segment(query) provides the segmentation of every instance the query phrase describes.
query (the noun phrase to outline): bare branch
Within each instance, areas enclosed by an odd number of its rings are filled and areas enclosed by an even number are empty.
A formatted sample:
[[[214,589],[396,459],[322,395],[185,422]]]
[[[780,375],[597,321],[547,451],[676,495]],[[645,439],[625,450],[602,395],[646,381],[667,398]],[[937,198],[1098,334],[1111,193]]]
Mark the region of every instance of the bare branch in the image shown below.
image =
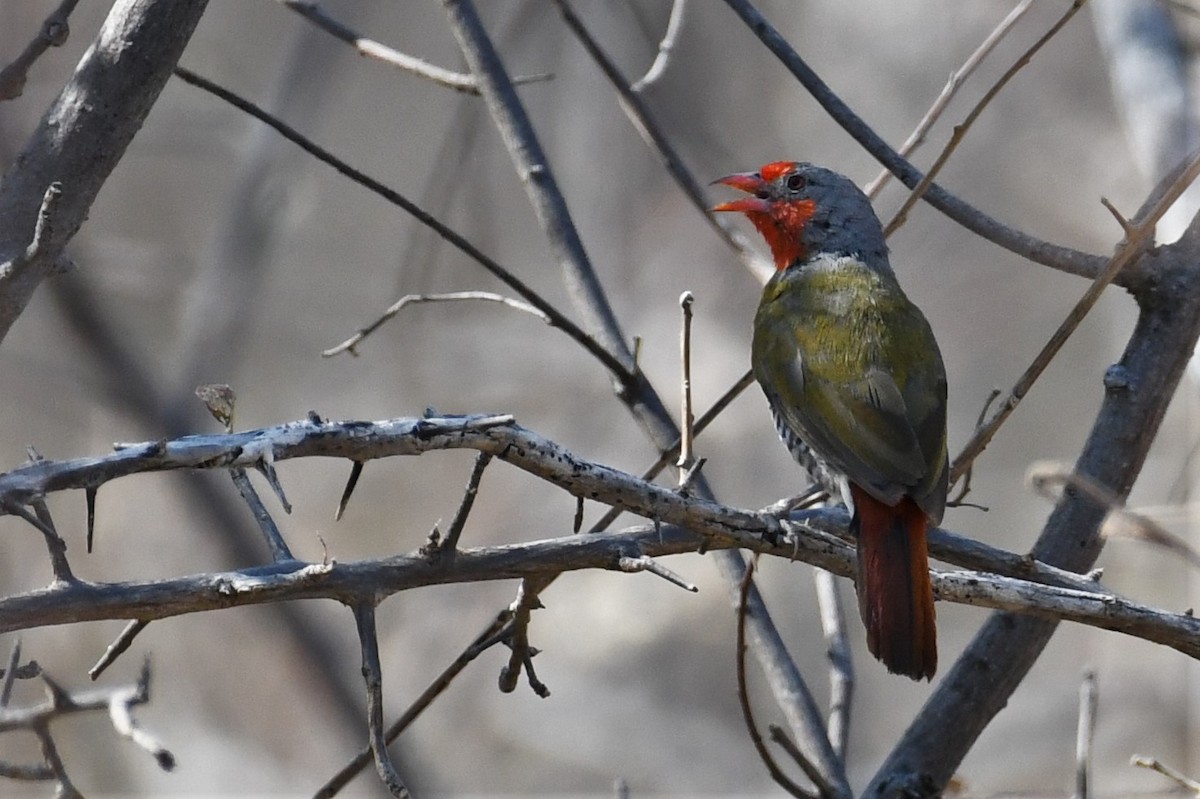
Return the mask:
[[[634,368],[632,356],[620,332],[620,327],[596,276],[553,173],[530,121],[499,56],[470,0],[443,0],[452,32],[472,73],[479,82],[482,94],[553,253],[560,265],[568,293],[575,299],[576,310],[584,320],[583,327],[631,373]]]
[[[477,456],[459,507],[448,529],[445,540],[441,547],[440,554],[452,553],[455,551],[478,492],[479,485],[484,471],[493,458],[490,454],[481,452]]]
[[[672,51],[682,27],[686,6],[686,0],[673,0],[672,6],[667,25],[664,35],[659,44],[657,56],[644,76],[635,82],[630,88],[634,93],[641,93],[658,81],[666,71]]]
[[[532,669],[532,657],[536,652],[529,642],[528,628],[532,611],[543,607],[539,595],[557,575],[543,575],[538,577],[527,577],[522,579],[516,598],[510,607],[512,614],[512,621],[508,641],[511,651],[509,662],[501,671],[498,682],[500,691],[507,693],[514,691],[523,668],[532,689],[540,698],[549,698],[550,690],[539,681]]]
[[[330,15],[314,0],[277,0],[282,4],[340,40],[351,45],[362,55],[460,92],[475,95],[479,94],[478,84],[473,76],[455,72],[431,64],[421,59],[406,54],[363,36]],[[522,84],[549,80],[554,76],[547,74],[513,77],[514,84]]]
[[[684,291],[679,300],[682,313],[680,348],[681,376],[681,417],[680,452],[676,464],[680,469],[687,470],[692,466],[694,457],[692,449],[694,420],[693,416],[691,374],[691,332],[693,313],[694,295],[689,291]]]
[[[1079,708],[1076,742],[1076,775],[1074,799],[1086,799],[1090,797],[1092,746],[1095,730],[1095,720],[1098,701],[1096,675],[1094,671],[1088,670],[1084,675],[1080,685]]]
[[[1022,0],[997,26],[959,68],[952,74],[936,100],[899,149],[898,154],[906,158],[923,143],[929,130],[940,116],[966,80],[1029,9],[1034,0]],[[864,190],[869,197],[875,198],[893,174],[885,168]]]
[[[388,729],[384,740],[390,744],[440,695],[466,666],[487,649],[486,642],[499,643],[497,636],[512,623],[512,611],[505,609],[480,633],[472,643],[444,670]],[[330,799],[337,794],[372,761],[372,751],[369,745],[319,789],[314,795],[314,799]]]
[[[1178,771],[1162,763],[1157,758],[1141,755],[1134,755],[1131,759],[1131,765],[1150,769],[1162,774],[1175,782],[1184,789],[1200,797],[1200,782],[1192,779]]]
[[[98,192],[148,114],[206,6],[205,0],[183,0],[167,3],[150,0],[123,0],[114,4],[104,24],[72,76],[8,170],[0,187],[0,264],[16,264],[15,268],[0,274],[0,340],[5,336],[44,278],[58,269],[64,246],[82,224]],[[53,225],[34,258],[19,259],[28,249],[48,187],[57,181],[62,183],[62,194]]]
[[[51,47],[59,47],[66,43],[69,36],[69,17],[79,0],[62,0],[59,6],[46,17],[38,33],[19,56],[0,70],[0,101],[15,99],[22,94],[27,78],[27,73],[37,59]]]
[[[747,597],[752,584],[755,564],[752,560],[746,568],[737,605],[736,664],[737,687],[739,702],[748,733],[757,753],[775,782],[792,796],[810,799],[815,799],[815,794],[804,789],[789,778],[782,770],[771,754],[758,730],[748,692],[748,685],[745,659],[746,647],[746,631]],[[789,751],[806,771],[812,768],[802,753],[793,747]]]
[[[933,184],[933,180],[940,172],[958,146],[963,140],[973,124],[983,111],[1015,75],[1032,60],[1033,56],[1067,24],[1083,6],[1086,0],[1075,0],[1055,24],[1021,55],[1007,71],[996,81],[973,107],[962,123],[955,126],[950,139],[929,170],[915,187],[892,219],[885,227],[885,236],[889,236],[905,223],[909,211],[925,194]]]
[[[631,573],[646,572],[656,575],[685,590],[694,593],[698,592],[698,587],[675,572],[660,564],[648,556],[643,555],[638,557],[622,556],[618,561],[618,567],[620,571]]]
[[[249,507],[268,546],[273,560],[277,562],[293,560],[293,556],[277,525],[251,483],[245,468],[230,469],[230,475],[240,494]]]
[[[322,357],[331,357],[345,351],[353,355],[358,356],[357,345],[400,312],[405,307],[410,304],[462,301],[481,301],[499,303],[511,308],[536,316],[544,322],[553,326],[554,322],[547,314],[531,304],[491,292],[479,291],[461,291],[455,292],[428,294],[409,294],[402,297],[392,305],[377,319],[343,342],[322,352]]]
[[[399,193],[344,162],[302,135],[297,131],[246,100],[186,69],[175,68],[175,75],[186,82],[208,92],[265,123],[308,153],[348,178],[402,209],[433,230],[445,240],[482,266],[494,276],[551,319],[551,324],[560,329],[596,358],[618,379],[629,379],[627,366],[527,285],[456,232]]]
[[[109,645],[97,662],[88,672],[89,677],[94,681],[122,654],[128,649],[139,634],[148,627],[149,621],[133,620],[128,623],[113,643]]]
[[[763,284],[775,270],[769,259],[762,255],[727,215],[711,213],[703,187],[683,162],[682,158],[669,141],[640,95],[631,89],[627,80],[574,12],[566,0],[554,0],[565,22],[617,91],[620,106],[637,133],[660,158],[664,167],[692,204],[704,217],[721,239],[736,253],[746,269]]]
[[[845,613],[834,575],[823,569],[818,568],[813,571],[823,630],[827,646],[830,672],[830,707],[828,721],[829,739],[835,753],[845,760],[847,750],[850,717],[855,681],[852,657],[845,626]]]
[[[392,795],[401,799],[407,799],[409,792],[391,760],[384,735],[383,718],[382,671],[379,656],[375,616],[375,606],[373,601],[357,602],[352,607],[360,640],[362,657],[362,674],[366,683],[368,735],[379,777]]]

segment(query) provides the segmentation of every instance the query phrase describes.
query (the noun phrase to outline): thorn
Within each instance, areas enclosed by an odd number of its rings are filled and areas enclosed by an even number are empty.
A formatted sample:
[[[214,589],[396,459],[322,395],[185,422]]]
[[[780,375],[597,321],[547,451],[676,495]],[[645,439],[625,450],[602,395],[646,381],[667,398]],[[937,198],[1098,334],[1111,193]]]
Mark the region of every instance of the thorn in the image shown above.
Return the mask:
[[[365,465],[363,461],[352,461],[352,469],[335,513],[335,521],[341,520],[361,474]]]
[[[286,496],[283,488],[279,480],[275,469],[272,462],[272,456],[268,450],[268,454],[258,460],[255,464],[257,470],[262,473],[272,488],[286,513],[291,515],[292,511],[292,507]]]
[[[86,550],[90,555],[93,551],[93,546],[95,523],[95,513],[96,499],[98,491],[97,487],[89,487],[85,489],[85,495],[87,510],[86,543]]]
[[[576,498],[576,509],[573,522],[573,534],[579,534],[582,528],[584,512],[584,500],[581,496]]]

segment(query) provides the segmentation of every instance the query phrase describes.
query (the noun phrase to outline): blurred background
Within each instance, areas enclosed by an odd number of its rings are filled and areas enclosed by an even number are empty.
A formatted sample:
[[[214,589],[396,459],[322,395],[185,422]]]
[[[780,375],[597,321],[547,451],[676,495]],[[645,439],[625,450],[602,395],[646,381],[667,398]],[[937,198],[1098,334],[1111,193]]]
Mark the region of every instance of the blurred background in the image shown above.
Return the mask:
[[[0,469],[19,465],[29,444],[50,459],[106,453],[113,443],[218,429],[191,393],[198,383],[229,382],[238,394],[236,427],[270,426],[316,411],[326,418],[384,419],[423,412],[502,412],[587,458],[639,473],[656,455],[617,399],[599,365],[538,320],[488,303],[411,306],[361,346],[361,356],[320,357],[405,293],[503,287],[414,221],[217,99],[175,80],[168,86],[69,249],[79,270],[43,286],[0,350]],[[734,694],[734,614],[711,559],[693,554],[667,564],[702,588],[693,596],[648,575],[568,573],[548,590],[530,628],[538,673],[553,695],[499,694],[495,682],[508,650],[492,649],[473,664],[397,743],[399,769],[421,795],[609,795],[620,777],[635,796],[780,795],[749,744]],[[133,681],[145,653],[154,666],[153,701],[137,713],[180,760],[172,775],[114,735],[98,715],[55,725],[68,772],[88,795],[308,795],[366,742],[358,644],[349,610],[330,602],[222,611],[155,622],[102,681]],[[759,286],[683,196],[626,120],[609,85],[547,0],[514,0],[480,6],[510,74],[554,74],[519,89],[626,337],[641,337],[641,364],[668,403],[676,403],[679,293],[696,294],[694,391],[701,411],[745,371]],[[180,63],[269,109],[352,164],[415,200],[569,312],[561,277],[483,102],[362,57],[275,2],[213,2]],[[1099,198],[1132,215],[1154,183],[1126,134],[1091,10],[1082,13],[1016,77],[982,116],[938,182],[1001,220],[1056,243],[1107,255],[1122,234]],[[971,795],[1070,791],[1079,682],[1085,668],[1097,670],[1100,696],[1094,788],[1106,797],[1166,789],[1164,778],[1128,765],[1132,753],[1151,754],[1199,777],[1196,667],[1177,652],[1114,634],[1066,624],[959,771]],[[866,184],[879,166],[827,117],[723,3],[690,3],[669,68],[643,97],[690,169],[703,181],[782,158],[818,161]],[[935,327],[949,370],[951,452],[967,440],[990,388],[1009,388],[1087,285],[1083,281],[1019,259],[920,204],[891,243],[896,273]],[[1009,1],[763,0],[760,8],[828,83],[890,143],[902,142],[954,72],[1013,6]],[[1131,330],[1136,308],[1120,289],[1111,289],[977,464],[971,499],[991,510],[950,510],[945,527],[1009,550],[1027,552],[1051,507],[1023,481],[1033,461],[1073,462],[1102,398],[1101,379]],[[224,474],[167,474],[120,480],[99,493],[96,552],[84,555],[84,496],[58,494],[50,504],[83,579],[142,580],[247,566],[268,557]],[[341,523],[332,520],[349,464],[291,460],[278,470],[295,512],[276,515],[297,557],[347,561],[413,550],[454,513],[473,458],[452,452],[372,463]],[[515,582],[431,588],[391,597],[378,610],[388,714],[393,719],[515,595]],[[719,499],[757,508],[802,488],[805,478],[776,439],[762,396],[752,387],[697,441]],[[493,545],[569,534],[574,500],[499,462],[487,471],[463,546]],[[851,783],[860,790],[931,689],[888,674],[866,654],[861,628],[851,613],[858,681],[850,750]],[[328,2],[323,7],[367,36],[446,68],[464,68],[438,3]],[[1195,385],[1186,380],[1130,504],[1168,509],[1162,520],[1188,538],[1189,457],[1196,439]],[[762,563],[761,583],[776,620],[821,702],[827,697],[824,650],[809,566],[772,559]],[[23,96],[0,107],[0,153],[11,160],[94,36],[110,4],[91,2],[73,12],[70,41],[37,62]],[[632,81],[651,65],[671,7],[665,0],[575,3],[587,25]],[[1180,611],[1194,603],[1195,581],[1175,555],[1116,539],[1101,557],[1107,585],[1141,601]],[[1067,2],[1037,2],[956,98],[914,161],[924,167],[976,100],[1065,10]],[[23,651],[67,687],[85,687],[87,670],[124,625],[112,622],[22,632]],[[40,535],[6,516],[0,590],[5,595],[45,586],[51,576]],[[15,57],[55,3],[0,3],[0,62]],[[942,662],[949,665],[987,615],[979,609],[940,604]],[[37,759],[34,743],[0,738],[4,760]],[[893,182],[876,203],[885,220],[906,194]],[[345,795],[383,795],[370,770]],[[767,693],[755,689],[760,722],[776,721]],[[4,783],[3,795],[46,795],[45,789]],[[1194,19],[1175,7],[1185,49]]]

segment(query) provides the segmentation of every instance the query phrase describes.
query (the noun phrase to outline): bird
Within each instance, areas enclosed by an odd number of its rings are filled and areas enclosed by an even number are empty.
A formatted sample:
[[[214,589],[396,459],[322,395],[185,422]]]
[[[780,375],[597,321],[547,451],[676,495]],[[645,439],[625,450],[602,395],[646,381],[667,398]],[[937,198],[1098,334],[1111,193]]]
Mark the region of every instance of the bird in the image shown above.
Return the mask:
[[[732,174],[714,181],[748,195],[716,205],[712,211],[743,213],[766,240],[776,265],[754,317],[751,356],[754,374],[767,399],[779,437],[816,483],[850,510],[857,555],[856,590],[869,650],[892,673],[930,681],[937,669],[936,615],[928,563],[927,532],[943,518],[948,487],[946,370],[932,328],[920,309],[905,295],[891,267],[882,226],[865,194],[847,176],[806,162],[775,161],[755,171]]]

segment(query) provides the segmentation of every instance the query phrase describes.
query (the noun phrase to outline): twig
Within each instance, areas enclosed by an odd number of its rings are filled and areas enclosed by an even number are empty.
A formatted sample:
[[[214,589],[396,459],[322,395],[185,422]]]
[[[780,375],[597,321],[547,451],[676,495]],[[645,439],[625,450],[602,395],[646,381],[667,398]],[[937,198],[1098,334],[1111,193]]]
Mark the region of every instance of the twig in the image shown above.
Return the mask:
[[[826,642],[830,673],[830,689],[828,727],[830,742],[835,753],[842,758],[846,757],[855,678],[850,647],[846,633],[844,608],[834,575],[823,569],[818,568],[813,571],[822,625]]]
[[[481,452],[477,456],[459,507],[452,521],[440,550],[440,554],[453,553],[457,547],[462,532],[478,492],[479,485],[484,471],[493,458],[490,454]]]
[[[758,251],[744,232],[734,224],[728,215],[711,213],[703,186],[686,166],[640,95],[632,91],[627,80],[583,24],[566,0],[554,0],[566,24],[600,68],[618,93],[619,105],[640,137],[660,158],[664,167],[696,210],[700,212],[721,239],[736,253],[746,269],[762,283],[774,272],[772,262]]]
[[[1142,253],[1153,239],[1155,224],[1188,186],[1200,175],[1200,153],[1197,153],[1152,205],[1133,220],[1132,232],[1126,234],[1113,255],[1010,391],[998,410],[983,427],[979,428],[956,457],[951,467],[950,480],[952,484],[958,480],[985,448],[1098,300],[1105,287],[1112,282],[1124,267]]]
[[[583,322],[583,326],[605,351],[612,354],[625,368],[614,372],[619,375],[634,371],[633,358],[621,334],[619,325],[595,273],[550,166],[526,112],[471,0],[443,0],[451,30],[472,73],[480,83],[480,90],[524,187],[531,206],[562,272],[565,285]]]
[[[136,619],[130,621],[114,641],[107,647],[105,651],[95,664],[88,671],[89,677],[94,681],[122,654],[129,649],[136,637],[148,626],[149,622]]]
[[[0,686],[0,709],[7,708],[17,676],[21,650],[21,641],[18,637],[14,642],[11,649],[7,665],[4,671],[3,682]]]
[[[777,703],[798,743],[794,757],[814,784],[819,795],[829,798],[853,796],[846,777],[844,761],[834,754],[822,716],[813,697],[774,624],[770,622],[765,602],[754,584],[743,587],[745,565],[741,554],[733,552],[723,560],[718,560],[730,589],[734,607],[746,606],[747,637]],[[838,542],[838,548],[848,569],[852,567],[851,550]],[[736,583],[732,578],[736,572],[732,565],[744,566]],[[797,540],[793,545],[798,549],[805,545]],[[784,553],[793,551],[785,542]],[[775,534],[766,537],[774,540]]]
[[[698,592],[698,587],[675,572],[660,564],[648,556],[642,555],[637,557],[623,556],[618,560],[618,567],[620,571],[631,573],[646,572],[656,575],[685,590],[694,593]]]
[[[509,640],[511,651],[509,662],[502,670],[499,677],[499,689],[506,694],[515,690],[523,666],[532,689],[539,696],[546,699],[550,694],[549,689],[539,682],[531,669],[531,659],[534,653],[528,639],[528,627],[532,610],[543,608],[538,595],[550,581],[545,577],[523,579],[518,590],[518,594],[511,607],[512,615],[511,634]]]
[[[294,557],[275,522],[251,483],[244,468],[230,469],[230,475],[244,501],[249,505],[259,529],[267,543],[274,561],[278,562],[291,561]]]
[[[96,196],[146,118],[207,4],[202,0],[179,0],[169,3],[125,3],[114,6],[65,85],[30,134],[21,153],[9,162],[0,196],[0,219],[7,220],[0,228],[0,263],[20,267],[0,272],[0,340],[6,335],[43,280],[64,267],[63,247],[83,223]],[[47,187],[55,180],[63,181],[63,197],[55,215],[53,231],[36,259],[23,258]]]
[[[62,0],[59,6],[45,18],[37,35],[29,43],[19,56],[0,70],[0,101],[14,99],[22,94],[30,67],[51,47],[59,47],[66,43],[69,36],[69,17],[79,0]]]
[[[738,697],[744,721],[753,746],[775,782],[791,795],[808,799],[816,799],[816,795],[795,783],[783,772],[768,749],[759,732],[748,693],[745,653],[747,648],[746,635],[747,599],[752,584],[755,564],[753,559],[747,566],[740,590],[737,608],[736,643],[736,672]],[[797,750],[798,762],[803,764],[807,761]]]
[[[352,607],[360,640],[362,657],[362,673],[366,686],[368,735],[378,775],[393,797],[407,799],[409,792],[391,760],[384,735],[383,720],[382,672],[379,657],[374,602],[356,602]]]
[[[694,423],[693,438],[702,432],[754,381],[753,372],[749,370],[736,382],[703,414]],[[641,474],[642,480],[652,480],[675,459],[680,450],[681,440],[676,438],[675,443],[663,451],[656,462]],[[607,529],[622,511],[612,507],[588,532],[597,532]]]
[[[175,74],[179,78],[210,93],[270,126],[302,149],[356,183],[404,210],[473,260],[547,316],[553,326],[561,330],[596,358],[618,379],[629,379],[631,375],[625,365],[562,313],[509,271],[481,251],[462,236],[394,190],[347,164],[254,104],[182,67],[176,67]]]
[[[392,305],[377,319],[343,342],[322,352],[322,357],[331,357],[345,351],[355,356],[359,355],[357,345],[394,317],[405,307],[410,304],[462,301],[479,301],[499,303],[511,308],[536,316],[553,327],[554,323],[546,313],[531,304],[491,292],[481,291],[461,291],[455,292],[428,294],[409,294],[402,297]]]
[[[1131,765],[1151,769],[1165,776],[1174,781],[1180,786],[1196,795],[1200,796],[1200,782],[1192,779],[1152,757],[1141,755],[1134,755],[1131,759]]]
[[[453,680],[471,662],[487,649],[483,642],[490,640],[509,625],[512,619],[512,612],[507,609],[500,613],[450,665],[439,675],[388,729],[384,740],[390,744],[448,687]],[[363,769],[372,762],[372,751],[369,745],[320,788],[314,795],[314,799],[331,799]]]
[[[435,66],[421,59],[406,54],[363,36],[331,16],[314,0],[279,0],[282,4],[340,40],[353,46],[360,54],[460,92],[475,95],[479,94],[478,84],[474,77]],[[553,76],[546,74],[513,77],[514,84],[519,84],[550,80]]]
[[[27,265],[46,255],[50,248],[50,242],[54,236],[57,223],[58,210],[62,197],[63,191],[61,182],[53,182],[45,190],[38,212],[32,236],[24,248],[14,259],[0,264],[0,279],[8,279],[14,277]]]
[[[928,131],[945,110],[951,100],[966,80],[1027,11],[1034,0],[1022,0],[997,26],[959,68],[953,72],[938,97],[912,132],[898,150],[898,154],[906,158],[918,147],[924,143]],[[863,191],[873,199],[893,175],[885,168]]]
[[[1076,775],[1074,799],[1090,799],[1092,744],[1094,738],[1098,697],[1095,671],[1089,669],[1085,672],[1080,686],[1079,699],[1079,712],[1076,741]]]
[[[957,495],[947,499],[947,507],[954,507],[965,505],[965,499],[971,491],[971,482],[973,474],[973,464],[968,466],[959,484]],[[978,431],[985,425],[988,413],[992,405],[1000,396],[1003,392],[997,388],[993,388],[985,399],[975,423],[974,430]]]
[[[49,724],[57,718],[80,713],[103,711],[108,713],[115,730],[155,757],[161,769],[170,770],[176,765],[173,755],[152,736],[140,727],[132,717],[131,707],[149,702],[150,666],[146,662],[136,685],[93,689],[71,693],[44,672],[41,676],[46,690],[46,700],[39,704],[23,708],[0,708],[0,733],[21,729],[30,730],[41,739],[45,769],[39,779],[57,779],[60,783],[61,795],[77,795],[66,776],[65,768],[49,731]]]
[[[691,369],[691,332],[693,313],[694,295],[689,291],[685,291],[680,297],[679,301],[682,312],[681,337],[680,343],[681,357],[681,393],[680,450],[676,466],[683,470],[689,469],[692,465],[694,456],[692,451],[694,422],[692,400]]]
[[[749,0],[724,0],[730,7],[843,129],[911,189],[919,183],[922,173],[897,153],[837,96],[804,61]],[[923,196],[925,200],[957,223],[988,240],[1025,258],[1068,273],[1092,277],[1100,274],[1106,263],[1105,258],[1049,243],[998,222],[934,183]]]
[[[686,5],[686,0],[674,0],[664,35],[659,44],[656,58],[643,77],[632,84],[630,90],[636,93],[641,93],[658,81],[666,71],[675,44],[682,26]]]
[[[41,519],[38,514],[30,513],[22,504],[6,499],[0,499],[0,510],[7,514],[20,517],[41,532],[47,547],[55,581],[70,582],[75,579],[66,556],[66,544],[53,527]],[[31,499],[30,502],[41,502],[36,499]]]
[[[1072,4],[1054,25],[1019,57],[1014,63],[971,109],[964,121],[954,127],[951,137],[929,170],[915,187],[892,219],[885,227],[885,236],[889,236],[903,225],[911,208],[920,200],[933,184],[935,179],[982,112],[1017,73],[1032,60],[1033,56],[1065,26],[1085,4],[1087,0],[1075,0]]]

